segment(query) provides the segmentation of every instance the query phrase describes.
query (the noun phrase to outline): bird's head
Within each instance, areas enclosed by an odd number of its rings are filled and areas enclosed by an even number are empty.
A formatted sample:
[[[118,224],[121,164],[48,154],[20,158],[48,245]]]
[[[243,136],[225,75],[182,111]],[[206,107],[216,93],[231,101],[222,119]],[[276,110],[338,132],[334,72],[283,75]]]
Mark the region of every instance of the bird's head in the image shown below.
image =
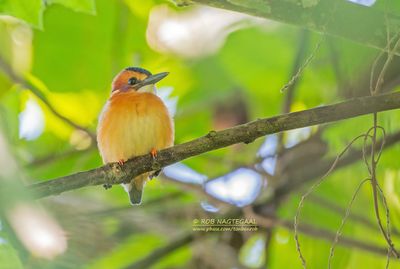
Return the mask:
[[[123,92],[131,90],[135,91],[148,92],[154,92],[155,88],[155,83],[159,81],[168,75],[168,72],[164,72],[153,75],[148,71],[142,68],[136,67],[128,67],[121,71],[114,79],[112,83],[112,92],[117,91],[117,90]]]

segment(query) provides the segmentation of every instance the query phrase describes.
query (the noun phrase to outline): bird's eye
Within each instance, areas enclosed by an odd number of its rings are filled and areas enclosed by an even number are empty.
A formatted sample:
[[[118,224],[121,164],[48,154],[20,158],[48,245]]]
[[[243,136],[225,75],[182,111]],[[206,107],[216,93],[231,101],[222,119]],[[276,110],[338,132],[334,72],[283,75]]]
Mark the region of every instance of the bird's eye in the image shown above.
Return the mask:
[[[130,79],[129,77],[128,84],[131,85],[135,85],[137,82],[137,78],[133,77],[131,77]]]

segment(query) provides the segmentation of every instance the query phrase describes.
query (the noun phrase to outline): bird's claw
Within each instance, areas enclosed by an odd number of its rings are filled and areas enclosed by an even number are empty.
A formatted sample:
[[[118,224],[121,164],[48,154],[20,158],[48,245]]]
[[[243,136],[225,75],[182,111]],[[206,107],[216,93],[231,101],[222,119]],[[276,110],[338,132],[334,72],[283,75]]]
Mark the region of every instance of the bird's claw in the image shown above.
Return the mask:
[[[118,159],[118,164],[121,166],[123,166],[125,162],[125,160],[121,159],[119,161]]]
[[[158,153],[156,149],[154,148],[152,149],[151,149],[150,153],[154,161],[157,157]]]
[[[158,169],[160,170],[157,170],[153,172],[149,175],[150,180],[156,177],[158,177],[162,170],[163,169]]]
[[[113,187],[112,186],[111,184],[110,184],[103,184],[104,189],[107,190]]]
[[[156,163],[156,159],[158,154],[158,151],[154,148],[152,148],[150,152],[151,155],[154,163]],[[161,170],[162,169],[158,169],[153,172],[149,174],[149,178],[152,179],[155,177],[156,177],[160,174]]]

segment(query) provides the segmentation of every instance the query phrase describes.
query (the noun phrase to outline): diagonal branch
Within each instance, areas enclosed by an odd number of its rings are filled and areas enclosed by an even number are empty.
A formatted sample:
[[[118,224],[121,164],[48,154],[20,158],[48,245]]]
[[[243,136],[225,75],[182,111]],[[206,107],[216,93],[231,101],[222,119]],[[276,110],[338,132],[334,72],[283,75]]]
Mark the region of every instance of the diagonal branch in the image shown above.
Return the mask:
[[[342,37],[359,43],[365,46],[373,47],[387,52],[386,43],[386,28],[387,28],[384,11],[374,7],[367,7],[355,4],[349,1],[327,0],[305,1],[301,4],[297,1],[267,0],[269,1],[229,0],[192,0],[192,2],[199,4],[243,13],[305,28],[330,35]],[[394,28],[398,28],[400,25],[399,15],[394,12],[390,12],[389,17],[391,24]],[[400,56],[399,49],[395,53]]]
[[[206,135],[197,139],[166,149],[160,151],[156,161],[153,161],[150,154],[136,157],[125,163],[122,167],[115,163],[106,165],[99,168],[62,177],[28,186],[29,189],[34,192],[35,197],[39,198],[57,194],[67,191],[88,186],[107,184],[119,184],[124,182],[128,182],[133,178],[146,172],[152,171],[200,154],[239,143],[250,143],[260,137],[273,133],[346,119],[376,112],[391,110],[400,108],[400,92],[381,95],[357,98],[332,105],[319,107],[307,110],[285,114],[269,118],[260,119],[255,121],[240,125],[220,131],[211,131]]]
[[[191,243],[194,239],[194,236],[191,234],[186,234],[180,238],[175,241],[174,241],[167,245],[154,250],[150,254],[136,262],[124,268],[127,269],[142,269],[149,268],[163,258],[168,255],[169,255],[180,248]]]
[[[345,247],[355,248],[377,254],[386,256],[388,250],[384,247],[378,246],[371,242],[362,241],[360,240],[345,236],[342,236],[339,242],[337,243]],[[267,228],[278,226],[283,227],[289,230],[293,230],[293,225],[292,221],[281,219],[271,216],[257,215],[250,207],[246,211],[247,216],[254,218],[259,226]],[[310,236],[315,238],[319,238],[328,241],[333,241],[335,237],[335,233],[329,230],[312,225],[308,224],[303,224],[299,226],[299,230],[302,234]]]
[[[35,158],[35,159],[26,164],[26,167],[37,167],[50,164],[51,163],[65,159],[72,156],[78,155],[82,156],[82,153],[88,153],[92,151],[96,148],[96,144],[92,143],[88,148],[82,150],[78,150],[74,148],[68,149],[66,151],[60,152],[53,152],[45,156]]]
[[[286,195],[293,191],[299,190],[299,188],[303,185],[324,175],[329,169],[335,161],[335,158],[329,158],[331,159],[322,160],[317,167],[313,164],[304,168],[293,172],[288,174],[287,178],[295,179],[290,181],[291,184],[285,184],[277,187],[275,195],[276,201],[283,198]],[[352,164],[359,160],[363,158],[363,149],[357,149],[355,150],[350,150],[347,155],[342,157],[338,162],[336,166],[335,170]],[[384,149],[388,148],[392,146],[400,141],[400,133],[399,131],[389,135],[385,138]],[[378,145],[384,141],[380,140],[377,144]]]
[[[346,213],[346,209],[342,207],[334,202],[329,200],[324,197],[317,195],[313,194],[315,195],[310,195],[308,199],[317,206],[322,207],[332,212],[341,216],[342,216]],[[348,217],[348,219],[354,221],[354,223],[357,223],[371,230],[375,230],[376,226],[374,222],[373,222],[367,217],[359,213],[352,212]],[[394,227],[392,227],[393,231],[391,232],[395,235],[399,236],[400,234],[398,230]]]
[[[25,88],[30,90],[35,96],[41,100],[54,115],[63,121],[67,124],[74,128],[82,131],[89,135],[93,141],[96,141],[96,136],[90,131],[86,128],[74,122],[68,118],[58,112],[56,108],[52,105],[43,93],[35,86],[27,80],[21,77],[12,70],[11,66],[8,65],[4,59],[0,57],[0,68],[13,82],[21,85]]]

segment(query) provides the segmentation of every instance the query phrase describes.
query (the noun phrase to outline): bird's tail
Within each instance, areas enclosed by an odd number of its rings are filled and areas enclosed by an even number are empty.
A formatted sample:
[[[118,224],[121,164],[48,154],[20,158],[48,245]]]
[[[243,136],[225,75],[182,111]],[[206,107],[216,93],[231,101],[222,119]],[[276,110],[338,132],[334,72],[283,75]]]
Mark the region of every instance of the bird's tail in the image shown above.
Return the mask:
[[[130,199],[130,203],[133,205],[138,205],[141,203],[143,190],[145,184],[148,178],[148,174],[147,173],[139,176],[135,178],[128,184],[123,184],[124,187],[128,194]]]

